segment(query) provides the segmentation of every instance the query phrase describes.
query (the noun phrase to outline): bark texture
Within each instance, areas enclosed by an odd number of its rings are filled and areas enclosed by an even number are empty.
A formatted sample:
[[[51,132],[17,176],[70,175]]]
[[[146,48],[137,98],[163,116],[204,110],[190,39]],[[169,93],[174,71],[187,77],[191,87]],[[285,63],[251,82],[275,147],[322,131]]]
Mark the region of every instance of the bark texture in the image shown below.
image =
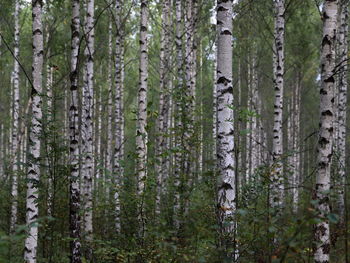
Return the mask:
[[[84,31],[85,35],[86,45],[84,53],[86,59],[84,67],[84,77],[82,113],[82,154],[83,158],[82,162],[83,166],[81,172],[83,196],[83,223],[85,240],[87,245],[85,251],[86,257],[90,260],[92,256],[92,251],[89,245],[93,238],[92,236],[93,232],[92,214],[93,198],[92,193],[94,169],[93,146],[93,113],[94,91],[94,34],[94,0],[87,0],[86,5],[86,11]]]
[[[329,198],[332,151],[333,142],[334,106],[335,79],[334,75],[335,67],[335,52],[338,2],[333,0],[325,0],[323,8],[323,31],[321,53],[321,76],[320,99],[320,111],[319,134],[317,150],[317,167],[315,191],[314,195],[315,205],[315,209],[320,222],[315,225],[314,234],[314,261],[317,263],[324,263],[329,262],[330,248],[330,242],[329,221],[327,217],[330,211],[330,202]]]
[[[78,91],[79,69],[79,62],[80,30],[79,32],[80,24],[80,4],[79,0],[72,0],[71,43],[70,79],[70,96],[69,119],[69,145],[70,153],[69,157],[70,175],[70,187],[69,194],[70,210],[69,214],[70,234],[71,241],[70,242],[70,263],[82,263],[81,254],[80,225],[81,225],[80,212],[81,205],[80,200],[79,171],[80,170],[79,159],[80,152],[79,149],[80,131],[79,126],[79,102]]]
[[[13,97],[11,98],[13,107],[12,124],[12,135],[11,133],[12,141],[11,157],[12,167],[12,180],[11,193],[12,197],[11,212],[10,231],[13,232],[15,228],[17,222],[18,198],[18,158],[18,147],[19,119],[19,105],[20,98],[19,83],[19,65],[18,61],[14,58],[14,64],[12,74],[12,93]],[[13,54],[15,58],[19,58],[19,39],[20,35],[19,28],[19,19],[20,5],[19,0],[15,0],[14,23],[15,23],[14,30],[14,45]]]
[[[162,15],[160,53],[160,66],[159,64],[160,81],[159,90],[160,88],[159,103],[159,116],[157,122],[157,130],[158,134],[156,144],[156,152],[157,160],[156,165],[157,183],[156,206],[156,214],[160,215],[161,200],[162,192],[167,173],[169,173],[169,156],[165,153],[169,146],[167,133],[169,132],[169,124],[168,119],[170,111],[169,103],[170,101],[170,75],[169,77],[170,69],[170,21],[170,0],[163,0],[162,5]]]
[[[346,174],[345,167],[346,161],[345,157],[346,153],[346,122],[347,118],[346,114],[347,102],[347,89],[348,83],[347,79],[348,71],[348,26],[348,3],[344,2],[340,7],[341,12],[340,13],[339,41],[339,49],[340,69],[338,83],[338,90],[339,94],[338,101],[338,136],[337,138],[339,159],[338,160],[339,164],[338,173],[339,178],[338,183],[338,205],[340,217],[341,222],[344,222],[345,208],[345,196]]]
[[[116,27],[115,52],[115,119],[115,126],[114,135],[115,139],[114,160],[114,166],[113,170],[114,178],[115,189],[114,193],[115,211],[115,222],[116,232],[120,232],[121,227],[120,220],[120,193],[123,177],[123,171],[122,162],[124,158],[124,107],[123,72],[123,53],[124,49],[123,47],[124,43],[123,38],[122,11],[122,0],[116,0],[115,3],[116,19],[115,23]]]
[[[234,236],[236,226],[235,222],[236,198],[234,147],[234,142],[233,111],[232,107],[233,103],[232,63],[232,1],[217,0],[217,28],[218,32],[217,69],[217,157],[219,178],[218,189],[218,212],[222,235]],[[235,258],[235,246],[231,243],[233,238],[228,238],[223,245],[226,250],[227,256]]]
[[[29,154],[27,180],[26,217],[26,222],[28,229],[25,245],[24,259],[26,263],[35,263],[37,260],[38,232],[38,225],[35,223],[39,216],[38,205],[38,187],[40,175],[40,157],[41,143],[40,138],[42,131],[42,81],[43,59],[43,37],[42,14],[42,10],[43,2],[40,0],[32,0],[32,12],[33,52],[32,73],[33,83],[31,95],[32,101],[32,111],[31,124],[29,134]]]
[[[137,121],[136,147],[137,159],[137,167],[138,189],[138,194],[140,199],[139,204],[140,204],[139,211],[140,227],[141,235],[143,235],[144,227],[144,207],[143,200],[147,175],[147,150],[148,136],[146,128],[147,126],[147,94],[148,86],[147,82],[148,78],[148,39],[147,35],[148,23],[148,0],[141,0],[141,10],[140,33],[140,53],[139,76],[138,104]]]
[[[273,50],[273,66],[274,88],[275,95],[274,108],[273,144],[272,152],[274,164],[273,163],[274,169],[272,170],[270,195],[271,197],[271,206],[275,208],[282,207],[284,195],[283,178],[283,165],[282,161],[283,147],[283,132],[282,127],[283,101],[284,79],[284,44],[285,22],[285,0],[274,0],[275,12],[275,24]]]
[[[182,171],[182,165],[183,155],[181,150],[183,145],[182,134],[183,127],[182,116],[182,102],[183,80],[183,62],[182,39],[183,32],[182,19],[182,0],[176,0],[175,5],[176,27],[176,65],[178,77],[177,80],[177,85],[175,93],[176,99],[176,116],[175,121],[179,131],[176,135],[176,146],[177,150],[175,156],[175,162],[174,185],[175,189],[174,200],[174,222],[176,229],[179,229],[180,223],[180,186]]]

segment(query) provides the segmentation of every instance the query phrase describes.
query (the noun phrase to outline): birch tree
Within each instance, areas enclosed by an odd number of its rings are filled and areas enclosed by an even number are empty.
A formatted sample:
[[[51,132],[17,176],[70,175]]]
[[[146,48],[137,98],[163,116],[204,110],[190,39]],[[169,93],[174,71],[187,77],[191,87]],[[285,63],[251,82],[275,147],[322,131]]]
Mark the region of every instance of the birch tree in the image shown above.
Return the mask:
[[[177,75],[176,98],[176,125],[180,132],[177,133],[176,146],[177,150],[175,154],[175,162],[174,185],[175,189],[174,204],[174,222],[176,229],[179,229],[180,223],[180,184],[180,180],[182,172],[182,163],[183,157],[181,149],[183,144],[182,137],[182,131],[183,127],[182,116],[183,111],[182,108],[183,75],[183,63],[182,40],[183,30],[181,18],[182,18],[182,0],[176,0],[175,5],[176,27],[176,37],[175,41],[176,49],[176,65]]]
[[[234,235],[236,226],[235,222],[236,198],[234,151],[233,108],[229,105],[233,105],[232,61],[232,1],[227,1],[217,0],[217,31],[218,35],[217,58],[217,146],[217,161],[219,177],[218,190],[218,209],[219,221],[222,235],[231,237]],[[231,243],[233,239],[225,237],[222,245],[226,251],[227,255],[232,258],[236,257],[235,244]]]
[[[170,59],[170,0],[163,0],[162,5],[162,17],[160,47],[160,63],[159,67],[160,75],[160,83],[159,87],[160,91],[159,98],[159,116],[157,122],[157,129],[158,133],[156,144],[157,166],[156,164],[157,182],[156,207],[156,214],[160,215],[160,210],[162,190],[164,186],[163,183],[168,172],[169,168],[167,164],[169,159],[165,154],[168,147],[167,138],[166,134],[168,133],[168,117],[170,112],[169,107],[169,98],[170,92],[169,88],[170,80],[169,74],[170,68],[169,57]]]
[[[70,153],[69,157],[70,175],[69,204],[70,208],[69,215],[70,237],[71,238],[70,245],[70,259],[71,263],[82,263],[81,254],[80,225],[81,225],[80,212],[80,196],[79,173],[80,168],[79,161],[79,156],[80,152],[79,145],[80,138],[79,121],[79,100],[78,96],[79,66],[80,27],[80,0],[72,0],[71,40],[70,77],[70,96],[69,119],[69,145]]]
[[[37,263],[38,229],[37,220],[39,216],[38,205],[38,187],[40,175],[40,157],[41,143],[40,138],[42,131],[42,81],[43,59],[43,53],[44,49],[43,44],[42,9],[43,4],[42,0],[32,0],[32,15],[33,51],[32,74],[33,83],[31,95],[32,103],[32,114],[29,135],[29,154],[27,180],[26,214],[26,222],[28,229],[25,244],[24,260],[28,263]]]
[[[11,191],[12,199],[11,210],[11,214],[10,231],[13,232],[15,228],[17,221],[18,199],[18,149],[19,118],[19,113],[20,107],[19,103],[20,99],[19,80],[19,64],[17,60],[19,57],[19,39],[20,35],[19,20],[20,5],[19,0],[15,1],[14,22],[14,47],[13,51],[14,59],[14,64],[12,74],[12,78],[13,92],[12,90],[13,97],[10,99],[13,100],[13,105],[12,128],[12,147],[11,151],[12,173],[12,184]]]
[[[348,61],[348,4],[346,1],[342,1],[340,8],[340,15],[339,40],[339,48],[340,70],[338,82],[339,95],[338,100],[338,136],[337,141],[338,145],[339,163],[338,174],[339,178],[338,183],[338,205],[340,216],[341,222],[344,222],[345,208],[345,188],[346,182],[345,171],[346,173],[345,167],[346,161],[345,157],[346,153],[346,122],[347,118],[346,114],[347,102],[347,89],[348,83],[347,79]]]
[[[137,158],[137,167],[138,189],[138,193],[140,200],[139,215],[141,236],[143,236],[144,228],[144,205],[142,201],[144,197],[145,185],[147,177],[147,150],[148,136],[146,128],[147,124],[147,93],[148,87],[147,83],[148,77],[148,39],[147,35],[148,23],[148,0],[141,0],[140,41],[140,52],[139,75],[138,103],[137,120],[136,148]]]
[[[82,162],[83,166],[81,172],[83,195],[83,209],[84,213],[83,220],[84,234],[87,242],[86,253],[86,258],[91,259],[92,255],[91,256],[92,251],[90,247],[89,247],[93,237],[92,210],[93,201],[92,192],[94,169],[93,144],[93,123],[92,119],[93,115],[94,87],[94,41],[94,0],[88,0],[86,3],[86,13],[84,29],[84,37],[86,41],[86,46],[84,51],[84,55],[86,59],[84,67],[84,71],[85,73],[84,78],[82,108],[82,152],[83,158]]]
[[[315,209],[320,222],[315,225],[314,232],[314,261],[318,263],[325,263],[330,261],[330,237],[329,220],[327,217],[330,211],[330,204],[329,200],[331,161],[332,157],[333,135],[334,107],[335,77],[335,52],[338,2],[333,0],[325,0],[323,6],[323,30],[321,52],[321,76],[320,99],[320,110],[319,135],[317,149],[317,163],[316,182],[314,195],[315,205]]]
[[[271,178],[271,188],[270,192],[271,200],[271,206],[278,209],[282,205],[284,196],[283,177],[283,166],[282,162],[283,146],[283,135],[282,124],[283,102],[284,76],[284,44],[285,22],[285,0],[274,0],[275,22],[273,49],[273,76],[275,97],[274,106],[274,115],[273,138],[273,146],[272,150],[274,165]]]
[[[123,53],[124,49],[123,47],[124,43],[123,39],[122,12],[122,5],[123,1],[119,0],[115,0],[115,23],[116,27],[115,50],[115,117],[115,128],[114,135],[115,139],[114,160],[114,167],[113,171],[115,183],[114,201],[115,203],[115,220],[116,232],[120,232],[121,227],[120,222],[120,195],[121,185],[123,178],[123,167],[120,165],[124,158],[123,150],[124,146],[124,101],[123,80]]]

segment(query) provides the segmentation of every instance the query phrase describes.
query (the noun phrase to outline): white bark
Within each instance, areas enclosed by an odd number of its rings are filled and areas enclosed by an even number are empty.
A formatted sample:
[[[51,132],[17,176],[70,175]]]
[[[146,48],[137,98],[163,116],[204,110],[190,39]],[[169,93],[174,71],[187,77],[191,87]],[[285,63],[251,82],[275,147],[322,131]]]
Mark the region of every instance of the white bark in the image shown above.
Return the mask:
[[[259,142],[259,138],[258,133],[259,135],[258,126],[258,105],[259,101],[258,86],[257,61],[257,55],[256,50],[253,50],[252,65],[252,87],[251,85],[252,93],[252,101],[251,106],[253,114],[252,118],[251,127],[251,162],[250,160],[251,167],[251,171],[252,175],[254,174],[259,165],[259,161],[258,157],[259,151],[258,152]]]
[[[294,155],[294,159],[293,163],[294,163],[293,186],[293,208],[294,212],[297,212],[299,205],[298,207],[299,199],[299,192],[301,172],[301,160],[300,137],[301,133],[300,128],[300,117],[301,111],[300,113],[301,104],[300,106],[301,100],[301,80],[299,74],[298,79],[296,85],[295,104],[294,114],[294,147],[293,147],[295,152]]]
[[[115,23],[116,25],[115,54],[115,130],[114,134],[115,138],[114,161],[114,166],[113,171],[115,178],[114,177],[115,189],[114,193],[115,211],[115,222],[116,232],[119,233],[121,228],[120,219],[120,192],[122,184],[123,176],[123,167],[120,165],[124,158],[124,145],[124,123],[123,100],[123,56],[123,29],[121,21],[122,9],[122,4],[120,0],[116,0],[115,5],[116,15],[116,19]]]
[[[275,10],[275,25],[273,49],[273,65],[274,87],[275,94],[274,111],[273,141],[273,146],[272,150],[274,165],[273,163],[274,168],[271,177],[270,195],[271,199],[271,206],[278,209],[282,206],[284,197],[283,174],[283,165],[282,161],[283,147],[283,133],[282,128],[283,100],[284,78],[284,44],[285,22],[285,0],[274,0]]]
[[[70,154],[69,158],[70,172],[70,217],[69,221],[70,225],[70,236],[71,240],[70,245],[71,253],[70,251],[71,263],[81,263],[81,252],[80,229],[80,197],[79,174],[79,143],[80,139],[79,120],[79,107],[78,88],[79,72],[78,63],[80,39],[79,33],[80,23],[80,5],[79,0],[72,0],[72,17],[71,28],[72,32],[71,39],[71,50],[70,73],[70,79],[71,83],[70,90],[69,124],[69,140]]]
[[[52,112],[53,94],[52,88],[53,82],[53,67],[48,64],[46,66],[47,81],[46,86],[47,108],[47,121],[48,127],[51,127],[52,123],[52,118],[53,110]],[[49,142],[47,146],[47,155],[46,159],[48,179],[47,184],[48,182],[48,188],[47,211],[49,216],[51,216],[52,212],[52,204],[53,194],[51,173],[50,162],[50,157],[52,153],[52,149]],[[49,50],[48,52],[48,56],[50,54]],[[48,44],[48,41],[45,42]],[[49,129],[48,131],[50,132],[50,128]]]
[[[86,59],[84,67],[85,74],[84,79],[83,93],[82,126],[82,147],[83,165],[81,173],[83,194],[83,225],[85,238],[87,242],[86,253],[86,257],[90,260],[92,256],[92,251],[90,247],[90,243],[93,238],[93,226],[92,221],[93,219],[92,214],[93,198],[92,193],[94,169],[93,146],[93,116],[94,88],[94,42],[94,0],[87,0],[85,22],[84,30],[86,42],[84,53]]]
[[[246,138],[246,173],[245,182],[248,183],[250,182],[252,172],[251,167],[251,156],[252,152],[251,149],[252,139],[251,135],[252,125],[250,117],[248,116],[246,124],[246,129],[247,133]],[[252,99],[251,101],[252,95],[252,84],[251,69],[250,56],[248,56],[247,75],[247,91],[248,95],[247,100],[247,106],[248,112],[252,112]]]
[[[182,23],[182,4],[181,0],[176,0],[175,4],[176,28],[176,57],[177,55],[176,62],[177,71],[178,79],[177,77],[176,98],[176,116],[175,120],[178,131],[176,142],[176,146],[177,150],[175,156],[175,162],[174,185],[175,189],[174,198],[174,223],[177,230],[179,229],[180,223],[180,187],[181,181],[180,181],[182,170],[182,159],[183,161],[182,148],[183,143],[182,140],[182,131],[183,127],[182,118],[182,102],[183,80],[183,67],[182,36],[183,32]]]
[[[19,83],[19,64],[15,58],[14,60],[14,65],[12,73],[12,85],[13,89],[12,93],[13,97],[11,97],[13,110],[12,116],[11,143],[11,156],[12,180],[11,191],[12,199],[11,210],[11,214],[10,231],[13,232],[15,228],[17,221],[18,199],[18,148],[19,120],[19,113],[20,107],[19,102],[20,98]],[[14,44],[13,55],[17,58],[19,58],[19,39],[20,35],[19,28],[19,19],[20,5],[19,0],[16,0],[15,3],[14,20],[15,24],[14,29]]]
[[[344,223],[345,207],[345,198],[346,170],[345,171],[346,163],[346,122],[347,118],[346,114],[347,104],[347,88],[348,84],[347,82],[348,68],[347,63],[348,65],[348,3],[343,3],[340,7],[341,12],[340,15],[339,40],[339,47],[340,69],[339,77],[338,82],[339,93],[338,102],[338,135],[337,139],[338,145],[339,162],[338,167],[338,174],[339,178],[337,187],[338,189],[338,205],[340,217],[340,221]]]
[[[160,66],[159,64],[160,81],[159,90],[160,88],[159,101],[159,114],[157,122],[157,131],[158,133],[156,143],[156,155],[157,159],[156,166],[157,184],[156,203],[156,207],[155,211],[158,216],[160,214],[161,198],[163,190],[166,173],[169,173],[167,165],[170,157],[164,155],[169,145],[167,135],[169,126],[168,117],[170,112],[169,97],[170,92],[169,90],[170,78],[169,73],[170,69],[170,65],[169,61],[170,57],[170,0],[163,0],[162,5],[162,16],[160,48]]]
[[[33,43],[33,53],[32,72],[33,84],[31,96],[32,100],[32,111],[31,124],[29,134],[29,138],[30,142],[29,147],[29,158],[27,178],[26,217],[26,222],[28,229],[25,245],[24,260],[28,263],[35,263],[37,260],[38,232],[38,226],[36,221],[39,215],[38,206],[38,186],[40,175],[40,155],[41,145],[40,138],[42,131],[42,98],[42,81],[43,59],[43,37],[42,14],[42,8],[43,2],[40,0],[32,0],[32,21]]]
[[[236,204],[236,200],[234,144],[233,109],[227,105],[233,105],[232,61],[232,1],[225,1],[217,0],[217,13],[218,47],[217,54],[217,134],[217,152],[219,177],[218,190],[218,212],[221,229],[222,234],[232,236],[221,244],[225,247],[227,255],[232,258],[236,258],[235,244],[232,244],[232,238],[236,230],[235,216]]]
[[[335,52],[337,21],[337,1],[331,0],[325,0],[323,8],[323,31],[321,53],[321,77],[320,100],[320,112],[319,135],[317,151],[317,166],[316,181],[314,199],[316,201],[315,208],[317,215],[321,222],[317,223],[314,229],[315,232],[314,241],[316,248],[314,251],[314,261],[318,263],[324,263],[329,262],[330,246],[329,220],[326,218],[330,211],[330,201],[329,201],[331,161],[332,157],[333,135],[334,109],[334,105],[335,79],[334,75],[335,67]]]
[[[112,27],[112,21],[109,22],[108,32],[109,36],[108,41],[108,58],[109,56],[108,63],[108,98],[107,115],[108,113],[107,120],[107,137],[106,160],[106,180],[109,184],[111,182],[112,170],[112,158],[113,140],[112,123],[113,115],[112,117],[113,107],[113,94],[112,90],[113,86],[113,79],[112,70],[113,60]],[[111,184],[107,185],[107,196],[109,197],[110,190]]]
[[[148,86],[147,82],[148,76],[148,39],[147,35],[148,25],[148,0],[141,0],[141,9],[140,32],[140,49],[139,80],[138,101],[137,124],[136,144],[137,162],[137,175],[138,183],[139,207],[140,234],[143,236],[144,228],[144,204],[143,200],[147,176],[147,150],[148,136],[146,128],[147,124],[147,94]]]

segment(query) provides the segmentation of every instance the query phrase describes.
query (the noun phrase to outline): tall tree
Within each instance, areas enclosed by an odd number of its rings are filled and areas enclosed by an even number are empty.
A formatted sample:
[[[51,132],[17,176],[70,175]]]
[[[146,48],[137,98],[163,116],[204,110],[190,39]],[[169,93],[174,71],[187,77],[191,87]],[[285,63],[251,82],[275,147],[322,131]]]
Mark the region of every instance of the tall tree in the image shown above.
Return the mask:
[[[26,222],[28,229],[25,245],[24,260],[29,263],[33,263],[37,262],[38,230],[38,225],[36,221],[39,215],[38,206],[38,187],[40,175],[40,156],[41,144],[42,122],[42,81],[43,59],[43,50],[44,52],[43,41],[42,12],[43,1],[41,0],[32,0],[32,15],[33,51],[32,74],[33,83],[31,95],[32,103],[32,114],[29,135],[29,157],[27,179],[26,215]]]
[[[164,186],[163,182],[165,179],[166,175],[169,171],[168,163],[169,157],[165,155],[168,145],[167,141],[168,141],[166,134],[168,133],[168,118],[170,110],[169,97],[170,92],[169,89],[170,79],[169,75],[170,71],[170,65],[169,61],[170,55],[170,0],[163,0],[162,5],[162,17],[160,47],[160,63],[159,68],[160,76],[159,115],[157,122],[157,129],[158,133],[156,144],[157,163],[156,167],[157,179],[156,210],[156,214],[160,214],[160,209],[162,190]]]
[[[182,170],[182,162],[183,158],[182,149],[183,144],[182,135],[183,126],[182,117],[183,110],[182,103],[183,79],[183,59],[182,42],[183,28],[181,19],[183,11],[182,10],[182,0],[176,0],[175,5],[176,29],[176,37],[175,41],[176,49],[176,61],[177,79],[177,83],[175,95],[176,101],[175,120],[178,131],[176,135],[176,145],[177,150],[175,154],[175,162],[174,185],[175,189],[174,204],[174,222],[176,229],[179,229],[180,223],[180,189]]]
[[[338,192],[339,190],[338,202],[340,217],[341,222],[344,222],[345,208],[345,196],[344,194],[346,181],[345,174],[345,167],[346,161],[345,157],[346,151],[346,122],[347,118],[346,114],[347,100],[348,73],[347,75],[348,65],[348,20],[348,5],[347,1],[341,1],[340,10],[340,15],[339,38],[339,48],[340,70],[338,82],[339,95],[338,100],[338,134],[337,138],[339,159],[338,158],[339,165],[338,174],[339,178],[338,183]]]
[[[217,32],[218,36],[217,51],[217,142],[217,160],[219,181],[218,186],[218,209],[219,221],[222,235],[225,237],[222,244],[223,248],[226,250],[226,254],[231,258],[235,258],[236,254],[235,248],[235,244],[232,244],[232,237],[234,236],[236,228],[235,218],[236,204],[236,197],[234,147],[233,108],[232,110],[233,100],[232,62],[232,1],[217,0]]]
[[[93,219],[92,212],[93,198],[92,193],[94,169],[93,146],[93,119],[94,85],[94,6],[94,0],[88,0],[86,3],[86,12],[84,30],[84,38],[86,41],[86,45],[84,53],[86,59],[84,67],[84,83],[83,88],[82,111],[82,155],[83,155],[81,175],[82,180],[83,210],[83,221],[84,233],[86,244],[86,256],[90,261],[92,256],[91,242],[93,238],[93,225],[92,221]]]
[[[116,232],[120,232],[121,227],[120,220],[120,196],[121,186],[123,179],[123,171],[122,162],[124,158],[124,109],[123,72],[124,65],[123,61],[124,43],[123,35],[124,33],[122,21],[122,8],[123,0],[115,0],[115,23],[116,27],[115,50],[115,128],[114,135],[115,139],[114,160],[114,168],[113,170],[115,185],[114,199],[115,203],[115,220]]]
[[[285,15],[285,0],[274,0],[274,5],[275,25],[274,30],[273,53],[273,76],[275,97],[274,106],[274,115],[273,138],[273,146],[272,150],[274,165],[273,173],[271,179],[271,206],[278,209],[282,205],[284,192],[283,188],[283,165],[282,161],[283,147],[283,131],[282,127],[283,101],[284,79],[284,53]]]
[[[12,186],[11,193],[12,197],[10,231],[13,232],[15,228],[17,221],[18,199],[18,152],[18,148],[19,120],[19,113],[20,107],[19,103],[20,101],[19,78],[19,64],[17,60],[19,59],[19,39],[20,35],[19,20],[20,5],[19,0],[13,2],[15,2],[14,20],[15,24],[14,29],[14,47],[13,51],[14,59],[14,64],[12,74],[12,81],[13,89],[12,93],[13,97],[10,99],[13,101],[12,132],[12,147],[11,151],[12,173]]]
[[[318,263],[325,263],[330,261],[330,232],[328,215],[330,211],[330,197],[329,193],[330,187],[330,179],[333,139],[334,106],[335,78],[335,51],[337,24],[337,20],[338,0],[325,0],[323,6],[323,30],[321,52],[321,76],[320,99],[320,111],[319,134],[317,150],[317,166],[315,192],[314,191],[315,209],[320,222],[315,225],[314,242],[315,247],[314,252],[314,260]]]
[[[139,204],[140,235],[143,236],[144,226],[145,223],[144,218],[144,203],[143,201],[144,197],[145,185],[147,177],[147,150],[148,136],[146,128],[147,126],[147,93],[148,87],[147,83],[148,79],[148,39],[147,35],[148,25],[148,0],[141,0],[141,7],[140,30],[140,51],[139,74],[138,104],[137,121],[136,147],[137,159],[137,167],[138,189],[138,194],[140,199]]]
[[[80,36],[80,0],[71,0],[72,5],[71,36],[71,49],[70,72],[70,96],[69,119],[69,145],[70,153],[69,157],[70,175],[70,182],[69,199],[70,209],[69,214],[70,236],[71,240],[70,245],[70,263],[82,263],[81,254],[80,225],[81,225],[80,212],[80,196],[79,173],[80,168],[79,161],[79,156],[80,152],[79,145],[80,138],[79,121],[79,100],[78,91],[79,69],[79,58]]]

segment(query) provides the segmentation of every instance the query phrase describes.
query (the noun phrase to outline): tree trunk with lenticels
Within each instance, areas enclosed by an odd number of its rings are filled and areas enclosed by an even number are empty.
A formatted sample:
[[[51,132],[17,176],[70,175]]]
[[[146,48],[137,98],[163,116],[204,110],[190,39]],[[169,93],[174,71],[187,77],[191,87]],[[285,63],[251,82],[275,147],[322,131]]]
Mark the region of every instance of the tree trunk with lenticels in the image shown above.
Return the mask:
[[[232,59],[232,1],[227,1],[217,0],[217,32],[218,36],[217,53],[217,145],[217,160],[219,181],[218,184],[218,212],[220,228],[222,236],[221,246],[225,251],[227,256],[233,260],[236,258],[236,246],[233,241],[236,230],[235,216],[236,204],[236,190],[234,148],[233,108],[228,105],[233,105]]]
[[[272,171],[270,188],[271,206],[276,209],[277,215],[281,212],[280,208],[282,207],[284,197],[283,174],[283,165],[282,161],[283,147],[283,131],[282,127],[283,101],[284,77],[284,43],[285,21],[285,4],[284,0],[274,0],[275,12],[275,23],[273,49],[273,67],[274,89],[275,93],[274,110],[273,142],[272,155],[273,153],[274,168]]]
[[[80,227],[81,223],[80,214],[80,193],[79,172],[80,168],[79,161],[79,157],[80,153],[79,148],[80,135],[79,124],[79,99],[78,95],[79,65],[78,60],[79,56],[80,36],[79,30],[80,26],[80,5],[79,0],[72,0],[71,41],[70,81],[71,82],[70,89],[69,125],[69,145],[70,153],[69,158],[70,176],[69,203],[70,209],[69,214],[70,236],[71,239],[70,244],[70,263],[82,263],[81,254],[81,238]]]
[[[319,221],[314,228],[314,261],[317,263],[326,263],[330,261],[330,225],[327,217],[330,212],[330,182],[333,139],[334,112],[335,72],[335,47],[336,41],[337,19],[338,1],[330,0],[325,0],[323,7],[323,31],[321,51],[321,76],[320,99],[320,111],[319,134],[317,150],[317,166],[315,192],[314,193],[315,209]]]
[[[31,95],[32,103],[32,112],[31,123],[29,133],[29,154],[27,180],[26,214],[26,224],[28,228],[27,236],[25,240],[25,245],[24,260],[28,263],[37,263],[38,231],[37,221],[39,216],[38,203],[38,187],[40,176],[40,158],[41,144],[42,122],[42,82],[43,60],[43,55],[44,51],[43,42],[42,13],[43,1],[39,0],[32,0],[32,12],[33,52],[32,73],[33,83]]]

